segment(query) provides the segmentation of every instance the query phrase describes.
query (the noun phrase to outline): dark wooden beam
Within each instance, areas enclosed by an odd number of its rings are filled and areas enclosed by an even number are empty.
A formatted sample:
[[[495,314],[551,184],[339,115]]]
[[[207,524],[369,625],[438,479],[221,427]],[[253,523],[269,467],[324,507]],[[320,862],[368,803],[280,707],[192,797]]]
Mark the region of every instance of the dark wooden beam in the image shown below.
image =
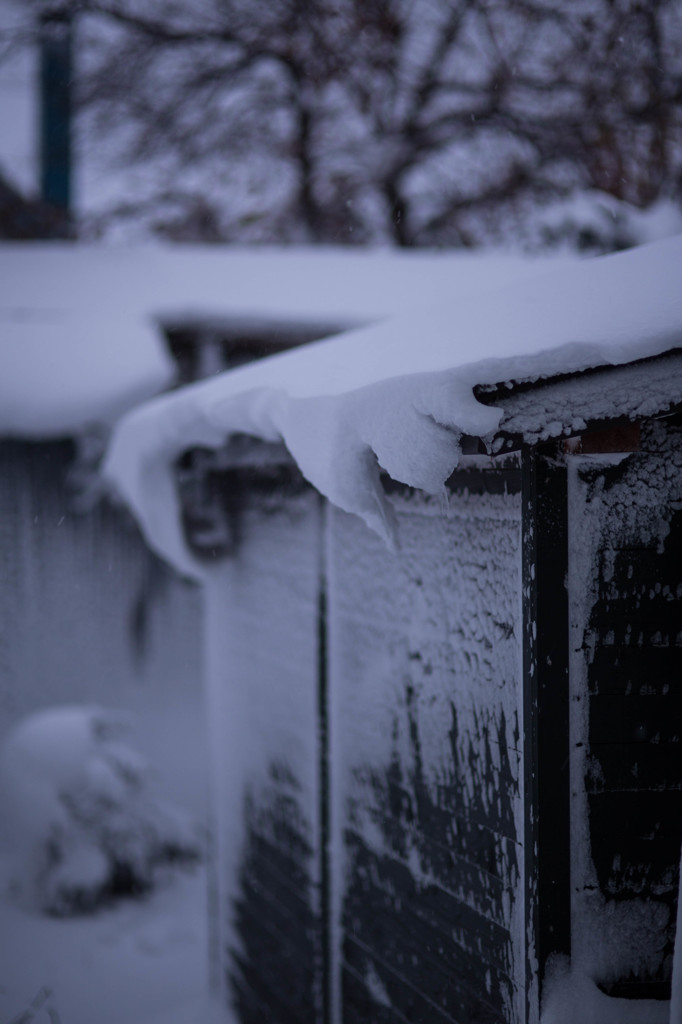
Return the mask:
[[[325,527],[328,510],[325,499],[320,496],[319,502],[320,512],[318,616],[318,670],[317,719],[318,723],[319,819],[319,934],[317,951],[318,961],[316,979],[319,989],[316,994],[318,1018],[322,1024],[331,1024],[332,1019],[334,952],[332,937],[331,873],[331,794],[329,698],[328,641],[329,624],[328,609],[327,556],[325,542]]]
[[[522,459],[523,539],[522,563],[524,692],[523,697],[525,805],[525,834],[526,934],[533,937],[534,948],[527,948],[528,1021],[534,1019],[535,1009],[531,1004],[540,995],[536,981],[541,982],[548,959],[554,953],[571,955],[570,900],[570,801],[569,756],[568,620],[568,597],[566,587],[568,560],[566,467],[562,458],[527,448]]]

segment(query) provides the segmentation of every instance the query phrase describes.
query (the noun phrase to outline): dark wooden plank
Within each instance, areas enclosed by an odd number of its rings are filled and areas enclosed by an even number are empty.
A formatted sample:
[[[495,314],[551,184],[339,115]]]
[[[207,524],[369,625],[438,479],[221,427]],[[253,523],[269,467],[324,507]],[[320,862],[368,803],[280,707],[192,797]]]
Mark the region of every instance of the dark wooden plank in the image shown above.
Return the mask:
[[[504,897],[509,885],[508,871],[506,877],[501,877],[503,872],[492,873],[474,862],[458,855],[435,841],[430,836],[411,831],[409,838],[413,844],[412,848],[423,851],[425,863],[429,864],[429,870],[438,880],[439,887],[456,899],[465,894],[469,903],[480,913],[495,921],[501,922],[504,917]],[[353,845],[363,842],[361,834],[352,829],[347,829],[345,833],[346,842]]]
[[[682,745],[675,743],[664,744],[648,742],[630,743],[591,744],[586,787],[589,794],[607,791],[665,790],[682,788]]]
[[[406,866],[383,858],[378,868],[380,881],[384,886],[383,898],[390,942],[399,933],[409,945],[416,940],[426,949],[432,941],[437,952],[444,942],[457,944],[464,954],[472,954],[477,960],[469,965],[471,970],[478,970],[480,960],[509,969],[507,929],[434,884],[417,888],[412,880],[402,879],[408,872]],[[347,914],[361,916],[366,895],[372,891],[377,882],[377,867],[370,873],[366,872],[347,904]],[[379,943],[386,941],[382,925],[371,919],[365,927],[366,941],[371,945],[370,938]],[[390,897],[396,894],[395,907],[390,906]],[[408,927],[404,924],[407,919],[410,923]]]
[[[239,1012],[240,1024],[272,1024],[272,1008],[265,999],[251,989],[237,971],[228,978],[232,990],[234,1002]]]
[[[486,806],[481,795],[474,793],[465,807],[455,799],[451,788],[440,804],[425,801],[417,811],[413,794],[408,784],[395,778],[387,778],[379,807],[377,804],[377,789],[368,791],[366,801],[360,804],[374,820],[390,829],[404,831],[416,830],[437,845],[439,836],[443,847],[496,874],[497,868],[488,866],[491,862],[491,848],[495,848],[503,841],[516,842],[516,834],[513,820],[499,806],[491,803]],[[445,818],[448,827],[444,835],[443,822]]]
[[[478,1024],[507,1024],[498,1006],[486,999],[485,991],[467,984],[465,971],[454,953],[449,963],[449,972],[434,974],[430,965],[423,960],[417,964],[420,970],[407,972],[389,966],[378,953],[349,938],[344,947],[344,973],[348,972],[371,994],[372,990],[385,992],[389,1006],[384,1005],[388,1021],[406,1020],[413,1024],[467,1024],[472,1021]],[[377,981],[368,984],[367,977],[370,972]],[[381,1001],[371,1000],[379,1011],[382,1007]],[[370,1017],[362,1019],[373,1022],[375,1018]],[[400,1011],[394,1017],[394,1006]],[[413,978],[419,979],[414,985]]]
[[[341,994],[346,1018],[354,1024],[415,1024],[419,1021],[418,1017],[407,1017],[395,1007],[385,1005],[377,998],[373,998],[367,986],[366,977],[360,974],[346,963],[341,964]],[[454,1024],[451,1020],[446,1020],[448,1024]],[[432,1018],[421,1018],[425,1021]]]
[[[528,1019],[536,1019],[537,970],[542,978],[548,958],[555,953],[571,955],[570,881],[570,835],[568,609],[566,582],[568,564],[566,467],[563,462],[535,450],[523,452],[523,640],[524,684],[523,711],[525,802],[525,879],[527,907],[527,934],[532,937],[527,952]]]
[[[600,579],[599,584],[599,592],[604,595],[615,594],[627,597],[649,597],[652,593],[656,596],[680,598],[682,594],[678,561],[674,559],[661,559],[659,551],[653,547],[645,548],[619,547],[618,551],[621,556],[614,566],[608,579]]]
[[[490,463],[490,467],[461,467],[455,470],[444,484],[450,494],[466,493],[472,495],[497,494],[515,494],[521,491],[521,470],[516,466],[503,466]],[[405,498],[415,491],[385,474],[381,476],[384,492],[391,494],[398,494]]]
[[[311,908],[302,901],[297,901],[299,906],[287,897],[286,888],[270,888],[263,884],[263,876],[254,870],[244,870],[241,877],[241,892],[238,900],[243,916],[247,914],[256,920],[261,914],[287,943],[298,943],[303,947],[311,941]]]
[[[601,892],[619,898],[634,894],[660,899],[664,893],[674,896],[677,889],[677,873],[679,866],[679,853],[682,840],[682,789],[673,791],[592,793],[588,797],[592,854]]]
[[[360,842],[354,845],[348,842],[347,847],[352,858],[353,869],[344,904],[345,957],[349,956],[348,943],[352,941],[384,963],[389,970],[398,973],[409,988],[396,987],[391,976],[384,979],[393,1003],[409,1017],[412,991],[419,992],[458,1020],[478,1019],[474,1010],[483,999],[496,1008],[498,1019],[502,1019],[512,996],[512,958],[508,931],[435,885],[429,885],[414,877],[408,865],[387,854],[380,855]]]
[[[676,598],[668,598],[661,595],[651,597],[647,595],[639,596],[621,592],[616,597],[611,589],[609,593],[601,595],[600,618],[591,622],[594,631],[599,637],[614,629],[617,636],[630,636],[626,643],[640,646],[639,633],[644,643],[657,641],[648,640],[652,633],[659,631],[664,635],[675,637],[682,628],[682,601]]]
[[[595,820],[595,826],[612,837],[615,842],[631,837],[639,838],[656,842],[670,837],[677,844],[677,854],[672,857],[671,864],[679,861],[680,836],[682,832],[682,790],[661,790],[644,793],[615,791],[593,794],[590,801]]]
[[[261,933],[262,950],[260,962],[255,965],[250,959],[242,957],[237,951],[231,951],[230,982],[239,1015],[240,1024],[254,1024],[265,1019],[270,1024],[313,1024],[317,1019],[315,1006],[311,996],[314,982],[312,970],[308,971],[299,961],[299,956],[289,958],[289,971],[281,969],[281,948],[273,947],[271,961],[267,960],[269,949]],[[248,1014],[257,1008],[257,1015],[253,1018]],[[260,1016],[265,1008],[267,1017]]]
[[[293,910],[300,910],[305,903],[302,896],[310,884],[310,880],[299,864],[283,853],[270,841],[261,835],[253,834],[250,838],[249,861],[265,884],[282,894],[281,898],[286,900]]]
[[[450,493],[466,493],[474,495],[490,494],[519,493],[521,489],[521,472],[518,467],[502,468],[492,466],[488,469],[459,468],[446,480],[446,486]]]
[[[608,906],[642,900],[660,912],[657,923],[638,936],[631,930],[627,941],[642,943],[642,956],[623,958],[620,977],[610,979],[608,994],[636,998],[669,996],[670,942],[675,929],[665,919],[674,922],[682,828],[682,617],[682,518],[674,506],[679,500],[679,456],[672,450],[654,455],[644,451],[614,466],[596,462],[578,468],[588,510],[593,496],[598,500],[599,518],[593,517],[596,578],[582,581],[592,605],[581,636],[588,684],[587,732],[583,739],[591,860],[601,896]],[[595,882],[592,873],[581,884],[589,891]]]
[[[251,1012],[254,1022],[261,1019],[245,994],[248,990],[257,993],[259,1001],[267,1005],[273,1024],[287,1024],[296,1020],[313,1024],[319,1020],[316,992],[316,970],[319,941],[319,922],[315,912],[312,888],[306,866],[310,858],[310,851],[297,869],[284,881],[293,863],[289,853],[279,856],[277,846],[257,834],[258,818],[269,818],[272,808],[262,815],[252,806],[247,818],[251,823],[239,878],[239,890],[233,909],[240,950],[229,950],[227,973],[242,1024],[251,1024]]]
[[[333,1000],[334,952],[332,932],[331,881],[332,876],[331,823],[331,782],[330,751],[328,634],[329,630],[328,613],[328,588],[326,558],[322,555],[323,547],[320,542],[320,562],[317,619],[318,654],[317,703],[317,728],[319,785],[318,814],[319,826],[320,932],[317,956],[316,982],[319,987],[319,1000],[322,1024],[331,1024]],[[319,520],[323,523],[323,512]]]
[[[639,647],[614,645],[597,647],[593,655],[588,676],[589,694],[602,693],[607,694],[653,693],[664,694],[671,688],[680,689],[681,656],[679,647]]]
[[[618,694],[594,694],[590,700],[589,739],[591,750],[595,744],[617,743],[622,744],[634,743],[678,744],[682,758],[682,685],[659,694],[634,694],[626,696]]]
[[[297,892],[305,891],[309,883],[309,875],[306,869],[306,863],[310,853],[303,851],[302,859],[298,859],[291,855],[291,851],[281,847],[274,843],[271,836],[264,835],[254,829],[250,838],[251,845],[249,855],[256,857],[261,856],[264,861],[277,870],[283,886],[288,887]]]
[[[609,616],[605,612],[602,621],[597,620],[590,634],[597,643],[606,647],[614,646],[622,648],[632,647],[645,648],[672,647],[682,642],[678,617],[674,614],[664,619],[659,623],[652,619],[646,620],[639,619],[634,615],[627,617]]]
[[[430,943],[423,932],[406,927],[405,919],[396,914],[394,921],[397,931],[389,943],[363,940],[373,937],[363,935],[362,940],[349,933],[344,944],[344,961],[351,964],[370,959],[380,965],[387,979],[386,988],[394,987],[394,974],[403,979],[416,991],[420,992],[443,1011],[457,1017],[486,999],[483,991],[475,985],[480,973],[478,966],[470,967],[475,955],[453,942],[449,942],[441,937]],[[508,976],[493,967],[489,966],[492,990],[511,986]]]

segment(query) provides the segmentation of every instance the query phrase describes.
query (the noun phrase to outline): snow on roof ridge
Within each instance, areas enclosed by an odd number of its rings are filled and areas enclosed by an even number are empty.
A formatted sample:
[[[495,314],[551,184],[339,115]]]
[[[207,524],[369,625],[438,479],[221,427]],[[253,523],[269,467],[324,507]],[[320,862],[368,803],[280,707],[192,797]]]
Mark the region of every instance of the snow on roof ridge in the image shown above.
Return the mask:
[[[175,377],[175,365],[153,326],[123,314],[113,319],[74,309],[48,310],[38,308],[33,313],[23,310],[14,315],[9,310],[0,311],[0,337],[2,341],[0,384],[0,435],[36,439],[62,438],[77,435],[91,425],[109,425],[131,408],[167,387]]]
[[[380,484],[381,469],[399,482],[438,494],[459,460],[462,433],[490,440],[500,422],[501,410],[477,402],[473,387],[508,380],[547,378],[603,365],[619,365],[666,352],[682,344],[682,240],[681,236],[614,255],[577,263],[462,302],[416,312],[261,361],[158,398],[127,415],[115,432],[104,472],[135,513],[150,544],[185,573],[198,577],[204,574],[184,544],[172,465],[179,453],[193,446],[219,448],[232,433],[243,433],[268,441],[283,441],[308,480],[333,503],[364,518],[366,524],[390,542],[395,536],[391,507]]]

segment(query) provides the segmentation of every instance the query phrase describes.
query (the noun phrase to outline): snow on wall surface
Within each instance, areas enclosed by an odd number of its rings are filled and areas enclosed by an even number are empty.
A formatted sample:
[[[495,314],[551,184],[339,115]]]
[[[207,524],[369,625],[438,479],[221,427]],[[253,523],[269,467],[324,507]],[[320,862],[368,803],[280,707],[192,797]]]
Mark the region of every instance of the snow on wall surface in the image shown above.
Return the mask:
[[[320,940],[317,710],[320,501],[314,492],[295,494],[282,482],[283,492],[270,494],[255,487],[245,495],[239,518],[240,543],[232,558],[224,561],[206,586],[209,714],[214,816],[217,824],[218,899],[213,901],[218,917],[214,922],[217,986],[225,987],[240,1021],[295,1020],[303,1024],[318,1020],[320,994],[317,980]],[[235,477],[227,486],[239,487]]]
[[[682,778],[680,756],[682,637],[680,553],[682,540],[682,429],[658,420],[642,431],[641,451],[625,456],[577,456],[569,458],[569,584],[571,643],[572,932],[573,969],[596,980],[614,995],[664,996],[671,972],[682,823]]]
[[[475,400],[473,387],[513,380],[534,380],[661,354],[680,345],[682,334],[682,237],[618,254],[558,268],[486,294],[450,295],[444,288],[441,303],[371,328],[358,330],[214,378],[152,402],[130,414],[114,435],[105,472],[134,510],[150,543],[185,572],[198,572],[183,544],[171,467],[178,453],[191,446],[220,447],[230,434],[241,433],[286,444],[307,479],[341,509],[358,514],[383,537],[394,537],[394,521],[380,484],[380,468],[401,482],[437,495],[458,461],[462,433],[492,440],[503,412]],[[589,419],[591,409],[582,407],[578,414]]]
[[[391,496],[400,525],[401,551],[393,554],[358,519],[331,509],[328,534],[329,652],[333,950],[337,1020],[383,1024],[407,1020],[440,1022],[478,1020],[513,1024],[525,1015],[522,771],[520,726],[521,688],[521,494],[471,494],[453,493],[447,512],[441,502],[406,494]]]
[[[139,717],[138,740],[180,800],[195,805],[203,790],[205,766],[178,758],[183,741],[203,728],[201,689],[202,668],[200,596],[195,587],[181,582],[148,551],[128,513],[103,505],[86,513],[75,512],[65,482],[74,455],[71,441],[36,444],[7,440],[0,445],[0,470],[3,481],[0,499],[0,737],[24,714],[58,703],[95,703],[132,710]],[[191,740],[192,746],[201,752],[204,745]]]

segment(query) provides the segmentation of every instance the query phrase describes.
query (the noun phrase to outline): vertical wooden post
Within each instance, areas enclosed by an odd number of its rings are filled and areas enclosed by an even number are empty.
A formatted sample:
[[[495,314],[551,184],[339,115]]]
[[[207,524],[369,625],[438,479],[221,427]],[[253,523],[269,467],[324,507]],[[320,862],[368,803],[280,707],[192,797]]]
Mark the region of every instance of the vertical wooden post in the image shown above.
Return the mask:
[[[524,703],[525,855],[528,1022],[538,1020],[539,985],[549,957],[554,953],[570,955],[570,810],[567,568],[568,564],[566,467],[562,459],[533,450],[523,452],[522,470],[523,506],[523,617]]]
[[[319,883],[320,887],[319,918],[320,934],[318,948],[319,962],[317,976],[320,989],[318,996],[321,1024],[331,1024],[331,980],[333,967],[332,960],[330,890],[331,881],[330,818],[330,783],[329,700],[328,646],[328,594],[326,536],[328,509],[326,499],[320,497],[319,578],[318,611],[318,689],[317,699],[319,778]]]

